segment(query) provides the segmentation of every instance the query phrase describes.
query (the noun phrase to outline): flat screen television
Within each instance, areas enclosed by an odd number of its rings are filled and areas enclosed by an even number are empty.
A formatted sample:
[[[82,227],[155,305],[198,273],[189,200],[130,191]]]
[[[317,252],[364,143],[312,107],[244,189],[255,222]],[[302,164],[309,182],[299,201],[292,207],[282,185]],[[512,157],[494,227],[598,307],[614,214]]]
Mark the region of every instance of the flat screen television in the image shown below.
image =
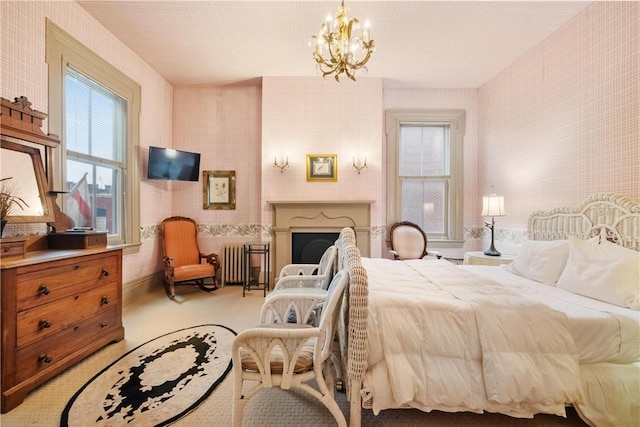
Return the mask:
[[[200,159],[200,154],[196,153],[166,148],[149,146],[148,171],[147,175],[148,179],[163,180],[190,181],[199,181]]]

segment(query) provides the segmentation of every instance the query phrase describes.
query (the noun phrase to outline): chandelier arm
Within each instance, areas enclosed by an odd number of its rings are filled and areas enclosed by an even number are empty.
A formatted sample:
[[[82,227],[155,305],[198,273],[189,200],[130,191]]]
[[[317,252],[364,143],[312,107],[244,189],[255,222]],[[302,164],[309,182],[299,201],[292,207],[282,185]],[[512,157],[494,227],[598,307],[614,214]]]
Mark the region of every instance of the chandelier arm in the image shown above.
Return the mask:
[[[355,82],[355,72],[360,69],[368,70],[365,65],[370,59],[375,46],[369,35],[368,25],[358,36],[352,36],[354,29],[359,28],[359,20],[355,18],[350,19],[347,17],[348,9],[344,7],[344,0],[342,0],[334,19],[333,24],[329,24],[330,20],[322,24],[320,34],[311,37],[317,42],[313,55],[317,67],[324,78],[328,75],[335,74],[334,79],[339,82],[340,74],[344,74]],[[358,50],[362,50],[363,57],[359,60],[355,57]],[[325,47],[327,55],[322,54]]]

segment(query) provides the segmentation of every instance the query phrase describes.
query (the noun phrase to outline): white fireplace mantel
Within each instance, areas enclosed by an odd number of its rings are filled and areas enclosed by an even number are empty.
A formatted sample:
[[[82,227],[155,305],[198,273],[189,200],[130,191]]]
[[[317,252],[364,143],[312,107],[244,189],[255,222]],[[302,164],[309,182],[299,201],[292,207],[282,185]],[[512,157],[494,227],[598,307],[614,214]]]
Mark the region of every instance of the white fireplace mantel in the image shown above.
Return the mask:
[[[267,201],[273,208],[273,228],[274,236],[272,252],[274,259],[274,273],[278,274],[282,267],[291,263],[291,234],[298,232],[339,232],[345,227],[352,227],[356,234],[357,244],[362,256],[370,257],[370,210],[373,200],[331,200],[319,201],[298,200],[294,201]]]

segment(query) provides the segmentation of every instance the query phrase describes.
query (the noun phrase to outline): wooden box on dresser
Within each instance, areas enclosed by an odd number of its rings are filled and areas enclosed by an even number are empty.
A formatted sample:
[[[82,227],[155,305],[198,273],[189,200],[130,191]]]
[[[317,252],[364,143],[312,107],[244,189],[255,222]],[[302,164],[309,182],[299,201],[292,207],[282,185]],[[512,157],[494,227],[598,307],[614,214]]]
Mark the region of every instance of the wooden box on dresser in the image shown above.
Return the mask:
[[[1,412],[5,413],[20,404],[31,390],[109,343],[122,340],[125,336],[122,321],[122,248],[107,248],[64,250],[47,250],[28,252],[22,258],[10,257],[0,258],[1,274],[0,291],[2,332],[1,349]]]

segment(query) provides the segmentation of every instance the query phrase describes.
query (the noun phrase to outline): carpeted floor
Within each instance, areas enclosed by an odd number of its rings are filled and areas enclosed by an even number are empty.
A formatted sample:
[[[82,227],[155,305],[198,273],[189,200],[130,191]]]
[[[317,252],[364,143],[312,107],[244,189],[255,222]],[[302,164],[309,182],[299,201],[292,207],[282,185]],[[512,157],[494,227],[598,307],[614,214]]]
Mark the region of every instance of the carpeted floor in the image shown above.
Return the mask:
[[[4,427],[44,426],[59,426],[61,413],[72,395],[98,372],[125,353],[150,339],[182,328],[209,323],[224,325],[238,332],[255,325],[263,299],[263,291],[251,291],[243,299],[241,286],[229,286],[208,294],[193,287],[178,287],[176,301],[170,301],[160,289],[141,299],[124,307],[125,340],[108,346],[43,385],[28,395],[23,404],[6,414],[0,415],[0,424]],[[413,410],[401,410],[385,411],[377,417],[370,410],[363,410],[362,426],[429,426],[534,426],[538,427],[567,426],[586,426],[571,409],[566,419],[557,416],[541,415],[531,419],[516,419],[496,414],[477,415],[464,413],[450,414],[437,412],[425,413]],[[303,393],[288,392],[273,389],[257,394],[246,406],[244,426],[329,426],[335,424],[329,413],[319,402]],[[233,383],[231,373],[201,405],[173,425],[180,426],[231,426],[231,403]],[[345,414],[350,414],[345,395],[338,393],[336,397]]]

